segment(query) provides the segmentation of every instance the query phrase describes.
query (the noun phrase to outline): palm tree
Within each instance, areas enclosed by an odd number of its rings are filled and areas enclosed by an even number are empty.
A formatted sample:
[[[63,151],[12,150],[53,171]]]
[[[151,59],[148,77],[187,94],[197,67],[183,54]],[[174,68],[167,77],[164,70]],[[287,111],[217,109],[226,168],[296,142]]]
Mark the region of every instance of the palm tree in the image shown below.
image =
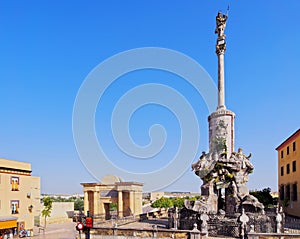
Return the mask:
[[[52,208],[52,199],[49,197],[45,197],[43,198],[44,208],[41,213],[44,218],[45,216],[44,227],[44,231],[46,228],[46,221],[47,217],[50,217]]]

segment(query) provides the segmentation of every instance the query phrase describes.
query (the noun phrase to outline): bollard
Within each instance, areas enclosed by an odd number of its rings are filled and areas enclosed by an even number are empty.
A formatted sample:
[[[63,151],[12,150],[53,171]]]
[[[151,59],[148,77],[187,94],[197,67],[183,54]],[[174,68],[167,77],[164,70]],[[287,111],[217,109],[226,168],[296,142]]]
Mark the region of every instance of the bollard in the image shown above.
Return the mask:
[[[249,220],[249,218],[245,213],[244,207],[242,210],[242,213],[239,219],[240,223],[241,221],[240,233],[240,237],[243,239],[245,238],[246,232],[246,225],[248,224],[246,224]]]
[[[208,237],[208,226],[207,222],[209,219],[208,215],[206,213],[202,213],[204,214],[201,214],[200,219],[202,221],[201,228],[201,233],[204,234],[203,237]]]
[[[193,239],[201,239],[200,231],[198,230],[196,222],[195,224],[194,222],[193,229],[190,233],[190,238]]]
[[[281,233],[282,229],[282,225],[281,224],[282,220],[282,216],[281,215],[278,211],[278,208],[276,208],[276,219],[275,217],[276,223],[276,233]]]
[[[117,227],[118,227],[117,223],[114,223],[113,228],[113,236],[116,236],[117,234]]]
[[[157,225],[153,225],[152,228],[153,226],[153,237],[156,238],[157,236]]]

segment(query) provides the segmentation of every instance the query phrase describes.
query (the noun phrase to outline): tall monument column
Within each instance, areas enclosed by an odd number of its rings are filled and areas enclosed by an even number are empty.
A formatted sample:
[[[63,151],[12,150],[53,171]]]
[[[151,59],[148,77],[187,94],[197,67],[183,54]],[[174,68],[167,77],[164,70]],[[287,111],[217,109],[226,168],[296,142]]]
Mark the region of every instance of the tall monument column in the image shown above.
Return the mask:
[[[182,220],[188,220],[192,215],[196,216],[199,212],[199,207],[201,212],[218,213],[220,209],[225,210],[225,218],[228,214],[231,217],[237,213],[246,205],[245,210],[259,212],[263,211],[263,205],[254,196],[250,195],[246,183],[248,180],[248,174],[252,172],[254,168],[249,160],[251,154],[247,157],[240,148],[237,152],[234,152],[234,124],[235,114],[226,108],[225,103],[225,95],[224,58],[226,47],[226,37],[224,33],[228,16],[219,12],[216,18],[216,28],[215,32],[218,36],[216,44],[216,52],[218,59],[218,103],[216,111],[211,113],[208,118],[209,126],[209,153],[203,152],[198,161],[192,164],[192,168],[195,173],[203,182],[201,189],[201,195],[203,198],[196,208],[196,202],[185,203],[186,208],[192,210],[193,214],[184,215]],[[228,219],[219,219],[223,222],[227,222]],[[223,196],[224,188],[225,190],[225,202]]]
[[[218,109],[224,109],[226,108],[225,103],[225,98],[224,81],[224,54],[218,54]]]
[[[220,12],[219,12],[216,18],[216,28],[215,33],[219,35],[218,36],[216,47],[216,53],[218,56],[218,109],[226,109],[225,103],[225,99],[224,72],[224,56],[226,49],[226,36],[224,32],[226,25],[227,15],[225,15]]]
[[[226,36],[224,33],[228,16],[219,12],[216,18],[216,28],[215,32],[218,36],[216,44],[216,53],[218,57],[218,103],[217,110],[211,114],[208,118],[209,124],[209,152],[215,152],[224,153],[229,156],[234,150],[234,122],[235,114],[229,110],[226,109],[225,102],[225,85],[224,62],[224,57],[226,49]]]

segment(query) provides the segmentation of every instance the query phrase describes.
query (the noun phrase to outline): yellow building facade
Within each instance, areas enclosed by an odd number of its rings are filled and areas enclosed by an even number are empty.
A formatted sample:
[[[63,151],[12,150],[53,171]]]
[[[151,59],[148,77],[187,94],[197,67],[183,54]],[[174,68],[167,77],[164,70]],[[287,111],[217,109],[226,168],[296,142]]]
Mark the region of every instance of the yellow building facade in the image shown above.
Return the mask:
[[[300,194],[299,196],[300,188],[300,128],[298,130],[277,147],[276,149],[278,153],[278,178],[279,200],[280,205],[284,207],[283,208],[286,213],[290,215],[300,217]]]
[[[34,226],[34,220],[35,216],[39,216],[41,210],[40,197],[40,177],[31,176],[31,164],[12,160],[0,159],[0,227],[0,231],[8,229],[15,228],[19,230],[24,229],[31,231]]]

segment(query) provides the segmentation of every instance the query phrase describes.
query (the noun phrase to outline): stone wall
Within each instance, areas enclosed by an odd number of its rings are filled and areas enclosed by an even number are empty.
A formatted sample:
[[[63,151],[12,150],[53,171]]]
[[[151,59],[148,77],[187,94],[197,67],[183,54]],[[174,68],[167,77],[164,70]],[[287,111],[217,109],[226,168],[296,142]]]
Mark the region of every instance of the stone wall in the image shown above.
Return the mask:
[[[296,234],[278,233],[248,233],[248,239],[300,239],[300,234]]]
[[[66,222],[70,222],[72,221],[72,217],[74,213],[74,202],[53,202],[52,205],[52,209],[50,217],[47,217],[47,224],[60,223]],[[44,218],[41,216],[40,220],[41,224],[44,224]]]
[[[191,232],[192,231],[186,230],[177,230],[155,229],[142,229],[120,228],[93,228],[91,231],[91,238],[99,239],[101,238],[105,239],[110,238],[121,238],[119,239],[126,238],[176,238],[174,239],[190,238]]]

